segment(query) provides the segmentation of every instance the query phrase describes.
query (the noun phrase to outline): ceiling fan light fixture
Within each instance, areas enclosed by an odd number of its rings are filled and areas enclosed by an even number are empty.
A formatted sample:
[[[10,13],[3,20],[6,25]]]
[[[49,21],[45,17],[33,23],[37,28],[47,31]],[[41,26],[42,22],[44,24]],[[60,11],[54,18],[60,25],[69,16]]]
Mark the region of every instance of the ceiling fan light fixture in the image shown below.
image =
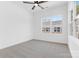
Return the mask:
[[[35,6],[38,6],[38,4],[35,4]]]
[[[34,4],[32,8],[32,10],[36,9],[34,8],[38,6],[39,7],[42,9],[44,9],[40,4],[47,2],[49,1],[35,1],[31,2],[27,1],[23,1],[23,3],[32,4]]]

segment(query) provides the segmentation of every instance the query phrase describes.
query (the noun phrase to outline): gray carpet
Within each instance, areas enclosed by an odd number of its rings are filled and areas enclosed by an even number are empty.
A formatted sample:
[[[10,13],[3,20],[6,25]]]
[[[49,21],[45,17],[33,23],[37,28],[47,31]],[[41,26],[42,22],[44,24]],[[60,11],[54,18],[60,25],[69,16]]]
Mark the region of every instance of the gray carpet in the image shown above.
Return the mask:
[[[61,44],[52,43],[44,41],[36,40],[30,40],[30,41],[19,44],[14,46],[10,47],[0,50],[0,58],[71,58],[71,55],[69,49],[67,45]]]

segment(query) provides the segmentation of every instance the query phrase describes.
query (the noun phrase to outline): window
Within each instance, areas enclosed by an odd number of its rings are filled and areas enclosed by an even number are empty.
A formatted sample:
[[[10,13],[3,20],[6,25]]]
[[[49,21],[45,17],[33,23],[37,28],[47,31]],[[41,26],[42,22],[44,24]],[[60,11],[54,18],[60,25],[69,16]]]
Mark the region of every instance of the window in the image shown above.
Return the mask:
[[[79,13],[79,1],[76,1],[76,15],[78,15]]]
[[[79,39],[79,18],[78,18],[74,20],[75,24],[75,34],[78,39]],[[79,1],[76,1],[76,16],[79,17]]]
[[[44,28],[43,26],[42,31],[45,32],[50,32],[50,28],[48,27]]]
[[[42,23],[41,21],[41,26],[42,32],[53,33],[61,33],[62,31],[62,27],[63,17],[61,16],[51,16],[49,17],[44,17],[41,19]]]
[[[57,27],[57,32],[61,32],[61,31],[60,27]]]
[[[76,19],[75,22],[75,26],[76,32],[76,36],[79,40],[79,19]]]
[[[54,27],[54,32],[59,33],[61,32],[61,27]]]

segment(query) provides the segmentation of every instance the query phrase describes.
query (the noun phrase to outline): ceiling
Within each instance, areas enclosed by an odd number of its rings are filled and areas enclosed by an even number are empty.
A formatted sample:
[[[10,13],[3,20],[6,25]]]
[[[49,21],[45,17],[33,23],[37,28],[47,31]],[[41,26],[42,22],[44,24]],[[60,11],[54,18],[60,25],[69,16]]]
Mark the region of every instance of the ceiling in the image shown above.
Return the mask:
[[[48,8],[54,7],[62,5],[67,4],[67,1],[48,1],[48,2],[40,4],[41,6],[47,9]],[[14,2],[19,6],[21,6],[26,9],[30,11],[34,11],[30,8],[34,7],[33,6],[33,4],[28,4],[24,3],[21,1],[16,1],[18,2]],[[36,10],[43,10],[41,8],[37,6],[34,10],[35,11]]]

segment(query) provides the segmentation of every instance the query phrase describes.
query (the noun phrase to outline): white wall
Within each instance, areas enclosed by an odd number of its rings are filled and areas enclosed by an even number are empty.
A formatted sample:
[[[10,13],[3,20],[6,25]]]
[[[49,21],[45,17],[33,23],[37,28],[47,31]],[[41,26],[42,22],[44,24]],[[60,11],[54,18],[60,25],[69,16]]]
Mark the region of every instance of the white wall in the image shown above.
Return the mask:
[[[32,33],[31,29],[32,27],[31,26],[33,25],[31,24],[32,22],[32,18],[31,13],[30,15],[28,11],[23,9],[23,8],[16,6],[18,5],[13,4],[10,2],[0,2],[0,49],[10,46],[16,44],[26,41],[31,39],[32,35],[31,37]]]
[[[63,5],[60,5],[56,7],[52,8],[54,7],[51,8],[39,11],[35,11],[34,16],[35,17],[34,20],[34,39],[36,39],[48,41],[56,42],[63,43],[67,43],[68,36],[67,25],[68,21],[67,23],[68,15],[67,17],[68,13],[67,7],[68,9],[67,3]],[[63,16],[63,33],[61,34],[50,34],[41,32],[41,17],[53,16],[57,16],[55,15],[59,15]]]

